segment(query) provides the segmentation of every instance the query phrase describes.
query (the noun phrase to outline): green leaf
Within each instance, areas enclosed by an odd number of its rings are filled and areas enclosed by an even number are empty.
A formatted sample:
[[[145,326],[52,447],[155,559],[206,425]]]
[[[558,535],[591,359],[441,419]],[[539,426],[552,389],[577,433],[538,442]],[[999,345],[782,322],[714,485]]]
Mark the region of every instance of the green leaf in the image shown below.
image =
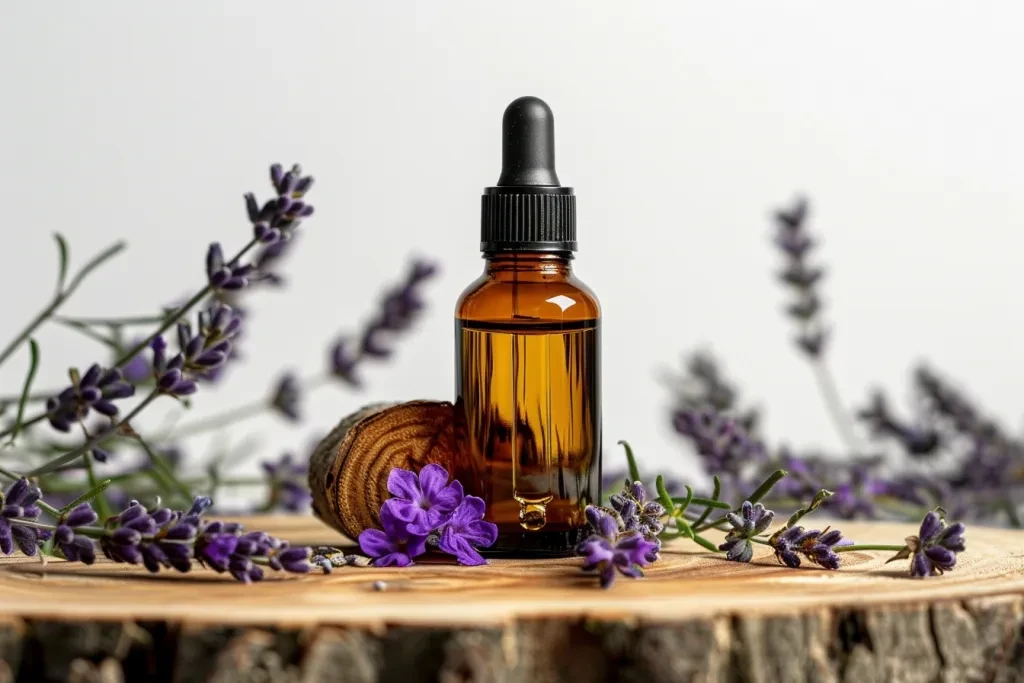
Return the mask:
[[[697,506],[702,506],[714,509],[731,510],[732,506],[725,502],[702,497],[695,496],[690,500],[690,504]],[[674,497],[672,501],[679,503],[683,502],[687,499]]]
[[[19,401],[17,414],[8,443],[13,445],[22,427],[24,416],[24,412],[37,371],[39,363],[39,359],[40,353],[38,344],[35,340],[30,338],[29,340],[30,356],[30,365]]]
[[[671,514],[674,507],[672,499],[665,487],[663,475],[658,475],[656,479],[656,488],[660,502],[665,509],[666,512]]]
[[[717,475],[713,477],[714,487],[711,503],[717,503],[721,492],[721,481]],[[712,508],[718,505],[712,506],[708,505],[698,519],[694,522],[693,526],[699,528],[707,519],[711,513]],[[719,509],[731,509],[731,505],[725,504],[725,507]]]
[[[676,523],[681,533],[692,539],[696,536],[692,528],[686,520],[681,516],[675,518]]]
[[[686,510],[692,502],[693,498],[693,494],[691,486],[685,486],[687,492],[687,496],[681,501],[680,507],[676,510],[676,514],[680,516],[684,514]]]
[[[789,474],[786,470],[779,469],[773,472],[754,492],[748,499],[752,504],[759,502],[763,497],[769,493],[774,486],[779,481]]]
[[[617,442],[624,447],[628,465],[631,481],[641,481],[639,470],[637,466],[631,446],[624,440]]]
[[[55,233],[54,237],[57,243],[59,254],[59,266],[57,286],[56,290],[58,297],[64,290],[69,263],[69,247],[64,237],[59,233]]]
[[[717,553],[722,552],[714,543],[698,534],[695,534],[691,537],[694,541],[709,551]]]
[[[100,495],[113,483],[113,479],[108,478],[102,481],[85,493],[81,495],[67,505],[60,509],[60,513],[63,514],[69,511],[78,505],[90,501]]]

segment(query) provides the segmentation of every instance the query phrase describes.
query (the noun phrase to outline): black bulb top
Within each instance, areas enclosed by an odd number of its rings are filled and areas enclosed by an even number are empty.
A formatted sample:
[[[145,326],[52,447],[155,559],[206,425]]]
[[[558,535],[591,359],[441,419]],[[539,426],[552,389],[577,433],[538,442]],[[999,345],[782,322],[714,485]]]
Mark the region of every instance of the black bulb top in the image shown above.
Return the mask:
[[[549,106],[539,98],[529,96],[516,99],[505,110],[502,123],[503,150],[502,159],[502,171],[496,186],[537,186],[558,187],[559,183],[555,169],[554,116]]]
[[[506,251],[547,251],[570,252],[576,250],[575,199],[572,187],[561,187],[555,169],[554,118],[551,108],[540,98],[526,96],[514,100],[505,110],[502,122],[502,170],[496,186],[486,188],[482,199],[481,250],[487,253]]]

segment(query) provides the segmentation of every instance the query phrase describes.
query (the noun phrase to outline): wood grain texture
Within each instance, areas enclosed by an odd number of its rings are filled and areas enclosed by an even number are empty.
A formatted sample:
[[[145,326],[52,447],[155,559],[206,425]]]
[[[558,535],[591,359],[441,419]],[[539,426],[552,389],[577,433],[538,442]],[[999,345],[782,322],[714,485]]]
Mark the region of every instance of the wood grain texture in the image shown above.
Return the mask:
[[[412,401],[404,403],[385,403],[371,404],[344,418],[318,445],[311,457],[309,477],[314,515],[353,539],[365,529],[379,526],[378,512],[389,495],[387,491],[387,475],[395,467],[417,471],[429,463],[441,464],[450,472],[458,450],[456,414],[451,402]]]
[[[612,590],[600,591],[573,560],[494,561],[475,569],[428,562],[408,569],[340,568],[331,575],[273,577],[248,588],[201,568],[187,575],[149,575],[142,569],[101,562],[91,568],[19,558],[4,559],[0,572],[0,681],[71,680],[94,681],[529,681],[765,681],[901,682],[1024,681],[1024,533],[972,527],[957,569],[938,580],[905,579],[905,566],[885,565],[886,553],[845,553],[841,572],[784,569],[762,548],[751,565],[732,564],[683,544],[670,545],[645,580],[617,582]],[[341,543],[345,540],[313,519],[297,518],[249,518],[245,523],[300,543]],[[847,535],[862,543],[891,542],[915,531],[903,525],[842,524]]]

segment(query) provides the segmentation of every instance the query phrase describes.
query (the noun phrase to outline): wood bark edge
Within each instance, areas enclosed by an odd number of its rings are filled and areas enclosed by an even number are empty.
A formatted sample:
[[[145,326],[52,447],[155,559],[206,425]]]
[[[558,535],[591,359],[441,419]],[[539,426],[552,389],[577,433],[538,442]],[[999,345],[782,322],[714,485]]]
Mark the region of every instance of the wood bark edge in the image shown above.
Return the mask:
[[[194,626],[171,623],[92,622],[70,623],[23,621],[9,617],[0,622],[0,681],[215,681],[225,683],[259,680],[314,682],[440,681],[526,683],[586,683],[615,680],[722,682],[851,683],[1020,682],[1024,668],[1024,595],[856,610],[820,610],[789,616],[747,617],[742,614],[662,624],[544,620],[518,622],[495,628],[445,628],[391,627],[376,631],[325,625],[308,629]]]

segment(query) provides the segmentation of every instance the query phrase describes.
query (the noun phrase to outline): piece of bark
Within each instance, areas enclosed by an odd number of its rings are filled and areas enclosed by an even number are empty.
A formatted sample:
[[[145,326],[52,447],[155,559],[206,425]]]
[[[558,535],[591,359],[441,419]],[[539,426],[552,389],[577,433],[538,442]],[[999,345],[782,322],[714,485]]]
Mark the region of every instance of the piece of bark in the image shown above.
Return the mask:
[[[429,463],[440,464],[452,473],[459,446],[460,437],[454,407],[450,402],[415,401],[404,403],[384,403],[369,405],[344,418],[317,447],[310,458],[309,483],[313,498],[314,514],[353,540],[366,528],[379,528],[379,509],[388,497],[387,486],[388,473],[395,467],[417,471]]]

